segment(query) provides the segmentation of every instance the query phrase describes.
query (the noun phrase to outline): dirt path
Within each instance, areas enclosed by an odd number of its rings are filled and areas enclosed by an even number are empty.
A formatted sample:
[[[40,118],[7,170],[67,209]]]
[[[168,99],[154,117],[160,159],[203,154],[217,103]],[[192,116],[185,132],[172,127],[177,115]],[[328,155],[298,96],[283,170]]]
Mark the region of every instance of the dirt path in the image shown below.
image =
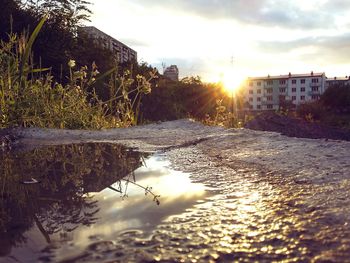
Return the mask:
[[[190,172],[193,180],[215,187],[220,191],[219,197],[212,202],[213,207],[204,218],[217,214],[217,224],[228,227],[227,231],[233,231],[230,227],[244,215],[253,220],[248,224],[252,229],[242,228],[241,232],[234,230],[235,234],[240,233],[239,241],[258,231],[265,239],[268,235],[275,236],[280,232],[285,240],[272,239],[271,245],[275,247],[281,242],[281,250],[286,243],[290,252],[295,250],[300,260],[303,251],[296,251],[301,248],[308,248],[304,258],[323,261],[340,262],[349,257],[350,245],[350,142],[337,140],[296,138],[284,136],[278,133],[245,129],[227,129],[207,126],[187,120],[175,121],[123,129],[100,131],[80,131],[33,129],[17,130],[13,135],[19,139],[17,145],[26,149],[43,145],[63,144],[93,141],[118,143],[144,151],[165,151],[174,168],[186,172]],[[230,262],[230,253],[223,252],[222,259]],[[256,246],[260,246],[259,236],[250,236],[250,240],[256,240]],[[238,241],[232,241],[230,249],[234,251]],[[185,232],[197,228],[195,223],[191,228],[182,230]],[[249,241],[245,240],[239,249],[243,249]],[[218,239],[217,247],[222,247],[222,240]],[[232,205],[241,205],[233,210]],[[261,220],[261,225],[256,225],[257,220]],[[178,225],[171,223],[170,228]],[[231,197],[235,203],[230,204]],[[222,211],[227,211],[221,215]]]

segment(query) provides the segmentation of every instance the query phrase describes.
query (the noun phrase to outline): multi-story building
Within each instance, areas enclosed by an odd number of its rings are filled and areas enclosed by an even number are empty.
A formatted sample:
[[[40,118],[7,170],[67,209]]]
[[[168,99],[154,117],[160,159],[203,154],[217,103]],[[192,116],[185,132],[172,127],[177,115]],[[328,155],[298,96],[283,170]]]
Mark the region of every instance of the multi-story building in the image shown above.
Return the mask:
[[[277,110],[286,103],[290,102],[296,106],[302,103],[319,99],[320,95],[325,91],[325,86],[326,80],[325,73],[315,73],[311,72],[310,74],[292,74],[276,76],[258,77],[249,77],[246,82],[244,89],[246,93],[246,110]]]
[[[163,73],[163,74],[165,77],[170,79],[174,81],[178,81],[179,79],[179,71],[177,66],[175,65],[171,65],[171,66],[166,68]]]
[[[94,39],[104,47],[110,50],[115,53],[117,61],[121,63],[132,61],[137,61],[137,52],[132,49],[126,45],[105,33],[95,27],[91,26],[86,26],[88,27],[82,27],[81,30],[89,36],[89,37]]]
[[[326,89],[331,86],[336,85],[345,85],[350,84],[350,76],[345,76],[347,77],[341,77],[327,78],[326,81]]]

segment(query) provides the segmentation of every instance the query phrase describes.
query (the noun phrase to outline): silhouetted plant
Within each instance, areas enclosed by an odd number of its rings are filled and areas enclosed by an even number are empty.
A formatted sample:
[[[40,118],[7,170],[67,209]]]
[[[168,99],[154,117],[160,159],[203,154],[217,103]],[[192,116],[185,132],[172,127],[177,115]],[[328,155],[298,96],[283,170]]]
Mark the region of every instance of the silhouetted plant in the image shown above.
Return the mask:
[[[150,72],[150,76],[146,79],[142,74],[133,77],[128,70],[121,75],[116,74],[118,68],[116,67],[100,75],[94,62],[90,71],[84,66],[77,70],[74,59],[68,62],[70,75],[68,85],[63,85],[53,81],[53,77],[48,74],[43,77],[43,72],[50,69],[34,68],[30,54],[33,43],[45,21],[44,17],[28,39],[25,35],[18,36],[10,33],[10,40],[6,42],[1,41],[0,54],[0,127],[8,127],[19,126],[28,127],[32,126],[54,128],[86,129],[91,128],[96,129],[116,127],[125,127],[136,124],[142,95],[151,92],[151,80],[157,77],[155,71]],[[110,78],[106,87],[111,95],[108,100],[103,100],[97,95],[95,84],[106,78]]]

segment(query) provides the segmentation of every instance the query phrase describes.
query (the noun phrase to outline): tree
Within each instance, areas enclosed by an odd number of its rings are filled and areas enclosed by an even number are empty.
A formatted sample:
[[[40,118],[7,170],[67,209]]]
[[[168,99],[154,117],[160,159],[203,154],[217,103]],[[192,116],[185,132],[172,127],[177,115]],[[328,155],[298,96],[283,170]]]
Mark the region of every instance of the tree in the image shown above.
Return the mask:
[[[342,84],[339,84],[331,86],[322,94],[321,99],[322,104],[330,109],[331,109],[342,112],[350,112],[350,85],[348,84],[346,85]]]

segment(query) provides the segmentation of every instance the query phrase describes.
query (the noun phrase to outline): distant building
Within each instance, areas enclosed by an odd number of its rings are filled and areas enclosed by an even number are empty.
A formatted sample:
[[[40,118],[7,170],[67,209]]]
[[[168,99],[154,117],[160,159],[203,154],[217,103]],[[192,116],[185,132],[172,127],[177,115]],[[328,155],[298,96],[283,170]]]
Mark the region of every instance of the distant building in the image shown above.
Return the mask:
[[[82,27],[81,30],[85,33],[91,38],[95,39],[96,40],[104,47],[110,50],[116,54],[116,58],[119,63],[122,63],[132,61],[137,61],[137,52],[132,49],[126,45],[105,33],[95,27],[91,26],[87,26],[89,27]]]
[[[310,74],[292,74],[276,76],[256,77],[249,77],[246,82],[244,88],[246,101],[245,105],[247,110],[277,110],[286,103],[291,103],[295,105],[300,105],[301,103],[318,100],[321,94],[323,94],[326,88],[326,80],[325,73],[315,73],[311,72]]]
[[[345,76],[347,77],[341,77],[327,78],[326,81],[326,89],[331,86],[334,85],[339,85],[350,84],[350,76]]]
[[[179,79],[179,71],[177,66],[175,65],[171,65],[171,66],[166,68],[164,71],[163,75],[167,78],[168,78],[174,81],[178,81]]]

